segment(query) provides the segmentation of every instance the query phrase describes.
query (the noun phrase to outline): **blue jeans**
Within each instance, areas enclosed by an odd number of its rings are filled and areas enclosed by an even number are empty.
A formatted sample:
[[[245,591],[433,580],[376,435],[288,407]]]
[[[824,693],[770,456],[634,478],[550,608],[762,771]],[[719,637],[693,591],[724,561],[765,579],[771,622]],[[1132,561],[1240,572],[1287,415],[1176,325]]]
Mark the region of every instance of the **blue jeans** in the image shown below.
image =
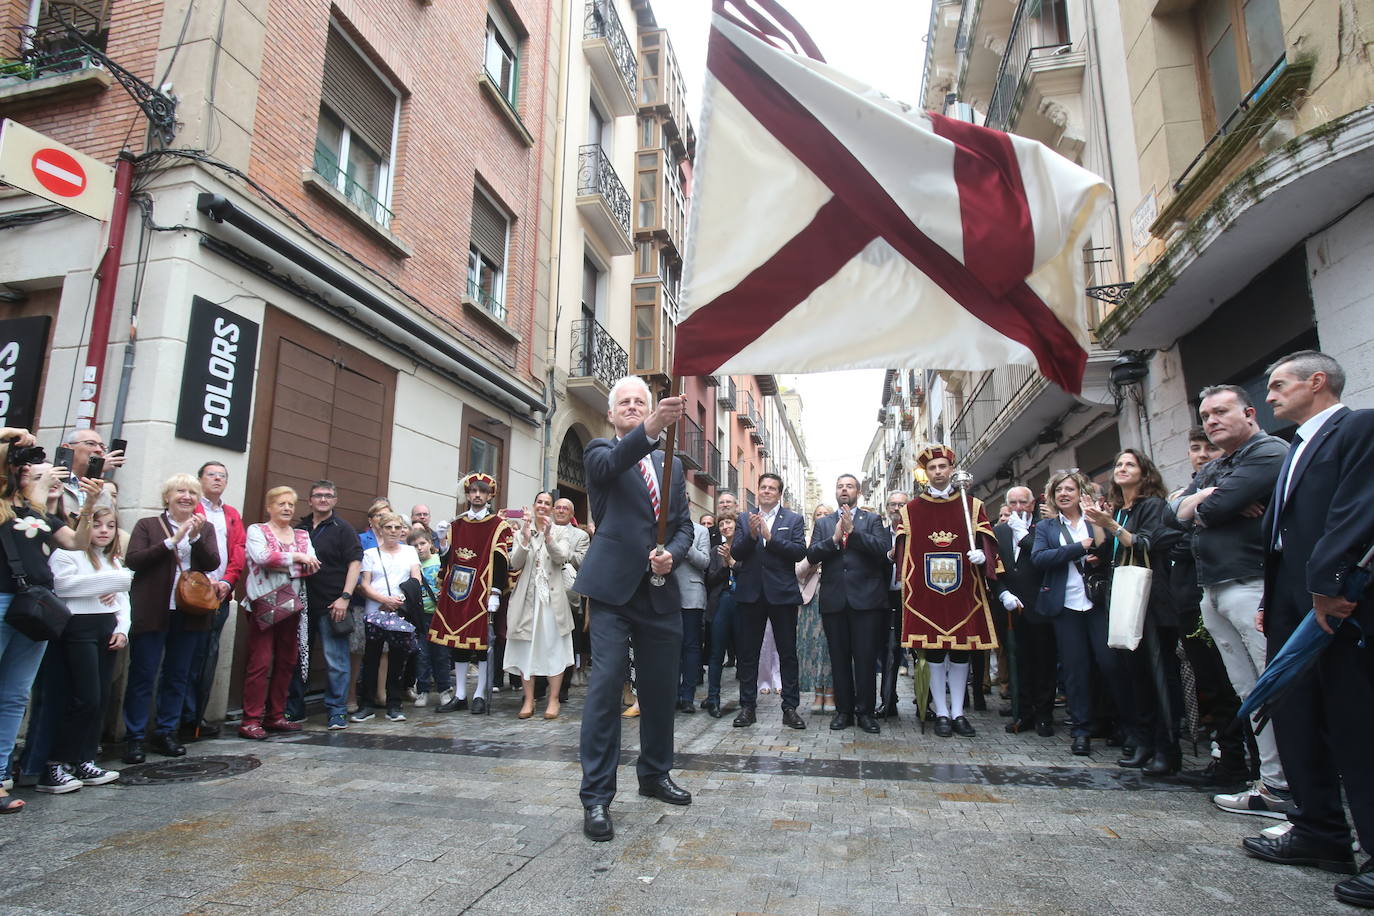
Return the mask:
[[[129,664],[123,710],[127,741],[146,740],[150,706],[156,681],[157,716],[155,726],[155,735],[175,734],[180,723],[186,695],[190,685],[190,671],[195,651],[206,635],[202,632],[186,632],[180,628],[179,612],[172,611],[171,625],[176,628],[165,631],[139,633],[131,637],[129,645]]]
[[[314,615],[315,640],[322,653],[326,668],[326,680],[325,701],[327,712],[330,716],[347,714],[347,695],[351,665],[349,649],[349,635],[336,636],[330,622],[330,614],[326,612]],[[300,666],[296,666],[297,678]],[[305,711],[301,702],[301,712]]]
[[[733,648],[735,644],[735,633],[736,605],[733,592],[726,591],[721,594],[715,615],[712,620],[711,653],[708,668],[708,688],[707,701],[719,704],[720,698],[723,663],[728,647]]]
[[[182,722],[193,727],[198,726],[205,716],[218,665],[220,641],[229,612],[230,601],[222,602],[214,617],[210,631],[199,634],[200,638],[193,654],[190,671],[190,681],[186,695],[182,715]]]
[[[416,634],[420,644],[420,650],[417,656],[417,692],[424,693],[430,691],[441,693],[452,689],[452,673],[454,665],[449,647],[430,642],[426,637],[427,627]]]
[[[29,698],[30,691],[47,647],[46,641],[35,642],[3,622],[14,595],[0,592],[0,778],[8,778],[10,770],[10,759]]]
[[[694,700],[701,663],[701,644],[703,609],[684,608],[681,612],[683,636],[680,660],[679,693],[679,702],[690,702]]]

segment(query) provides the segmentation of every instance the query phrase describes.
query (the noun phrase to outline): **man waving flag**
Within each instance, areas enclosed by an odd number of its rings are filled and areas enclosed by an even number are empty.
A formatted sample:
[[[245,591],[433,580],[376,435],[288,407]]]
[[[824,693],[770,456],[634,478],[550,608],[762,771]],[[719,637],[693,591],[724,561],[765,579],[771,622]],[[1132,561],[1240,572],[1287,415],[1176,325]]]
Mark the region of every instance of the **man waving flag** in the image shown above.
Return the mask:
[[[714,0],[680,320],[676,336],[674,374],[808,372],[855,368],[919,367],[974,371],[1028,363],[1069,392],[1079,393],[1088,350],[1088,313],[1083,294],[1082,245],[1111,191],[1101,179],[1036,142],[912,109],[826,66],[811,40],[774,0]]]

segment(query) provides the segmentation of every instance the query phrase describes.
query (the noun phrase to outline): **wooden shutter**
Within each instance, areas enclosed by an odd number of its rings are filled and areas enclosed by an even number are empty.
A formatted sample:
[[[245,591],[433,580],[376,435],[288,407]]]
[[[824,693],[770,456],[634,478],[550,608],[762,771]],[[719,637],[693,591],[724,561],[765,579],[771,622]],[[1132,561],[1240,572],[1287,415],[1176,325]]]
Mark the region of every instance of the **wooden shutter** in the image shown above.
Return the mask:
[[[499,268],[504,270],[505,262],[506,240],[508,222],[506,217],[482,192],[474,190],[473,200],[471,245],[481,255]]]
[[[393,128],[397,98],[390,86],[380,79],[371,67],[335,27],[330,27],[326,42],[321,101],[332,111],[374,152],[388,162],[391,157]]]

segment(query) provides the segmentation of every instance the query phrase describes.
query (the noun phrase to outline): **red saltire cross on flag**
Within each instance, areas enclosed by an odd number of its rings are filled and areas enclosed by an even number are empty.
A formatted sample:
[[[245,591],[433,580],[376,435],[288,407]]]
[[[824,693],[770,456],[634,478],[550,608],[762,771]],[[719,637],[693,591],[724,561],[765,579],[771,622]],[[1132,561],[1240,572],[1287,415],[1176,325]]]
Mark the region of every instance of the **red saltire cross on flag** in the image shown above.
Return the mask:
[[[809,372],[857,368],[925,368],[976,371],[1027,363],[1069,392],[1080,392],[1089,343],[1081,250],[1111,190],[1100,178],[1034,141],[911,109],[825,65],[811,40],[774,0],[715,0],[693,189],[692,214],[674,359],[674,374]],[[786,43],[809,56],[777,48]]]

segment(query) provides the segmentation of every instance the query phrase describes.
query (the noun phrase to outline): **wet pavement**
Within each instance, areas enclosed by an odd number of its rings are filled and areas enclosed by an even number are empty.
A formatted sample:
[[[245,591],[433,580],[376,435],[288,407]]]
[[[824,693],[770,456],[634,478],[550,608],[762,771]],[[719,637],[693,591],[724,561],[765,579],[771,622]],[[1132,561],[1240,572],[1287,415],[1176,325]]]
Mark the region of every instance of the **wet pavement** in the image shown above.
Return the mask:
[[[579,688],[558,720],[517,720],[518,698],[501,694],[490,717],[407,708],[407,723],[378,719],[330,733],[316,716],[301,734],[254,743],[232,738],[198,742],[185,761],[150,760],[131,781],[50,798],[21,788],[28,810],[0,820],[0,914],[15,913],[538,913],[872,913],[897,914],[979,913],[1353,913],[1330,896],[1338,875],[1250,860],[1238,843],[1276,821],[1224,814],[1190,787],[1116,768],[1116,751],[1095,741],[1092,758],[1071,757],[1063,728],[1055,738],[1005,734],[997,713],[972,713],[979,737],[942,739],[919,731],[910,704],[878,735],[827,729],[828,715],[811,715],[805,732],[782,727],[776,697],[760,697],[759,724],[742,730],[706,715],[678,716],[679,782],[696,796],[689,808],[664,805],[634,793],[633,752],[625,754],[612,843],[593,844],[582,838],[577,755]],[[627,748],[638,738],[635,720],[624,720]]]

